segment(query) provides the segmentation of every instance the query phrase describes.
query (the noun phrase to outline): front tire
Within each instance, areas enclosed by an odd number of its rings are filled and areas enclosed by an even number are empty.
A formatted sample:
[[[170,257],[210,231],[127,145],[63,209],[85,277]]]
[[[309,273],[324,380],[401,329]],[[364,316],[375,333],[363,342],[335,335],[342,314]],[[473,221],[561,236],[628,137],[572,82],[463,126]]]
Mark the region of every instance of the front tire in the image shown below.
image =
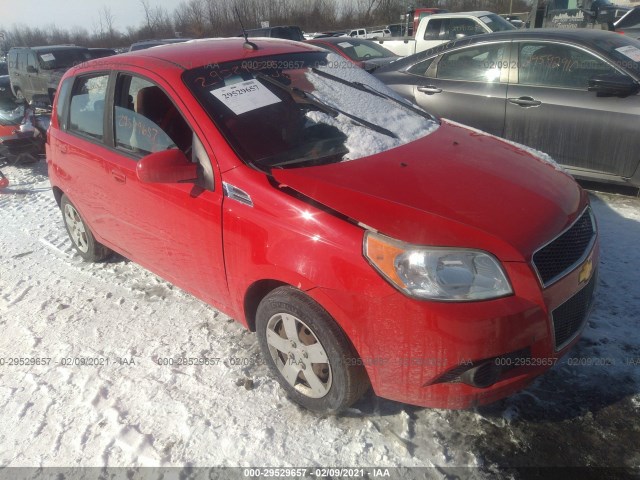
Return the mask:
[[[355,350],[342,330],[323,308],[299,290],[287,286],[277,288],[265,297],[259,305],[256,316],[256,327],[261,349],[272,372],[293,401],[310,410],[321,413],[336,413],[350,406],[360,398],[369,387],[368,377]]]
[[[81,257],[85,260],[91,262],[97,262],[103,260],[108,257],[111,253],[109,249],[97,241],[75,207],[69,200],[67,196],[63,194],[60,205],[62,212],[64,224],[74,247]]]

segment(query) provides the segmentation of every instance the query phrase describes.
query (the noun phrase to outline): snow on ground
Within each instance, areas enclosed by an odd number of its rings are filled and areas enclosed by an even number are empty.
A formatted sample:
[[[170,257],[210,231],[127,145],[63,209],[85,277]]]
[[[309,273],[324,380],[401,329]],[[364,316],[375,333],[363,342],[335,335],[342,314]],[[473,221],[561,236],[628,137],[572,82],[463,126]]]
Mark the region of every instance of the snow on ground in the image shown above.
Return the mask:
[[[42,163],[30,167],[2,169],[13,183],[0,197],[0,333],[0,428],[0,467],[41,466],[352,466],[438,466],[428,471],[430,478],[447,478],[446,467],[472,467],[473,476],[490,478],[495,472],[509,476],[511,467],[547,465],[639,467],[640,361],[640,198],[594,193],[591,200],[600,226],[602,248],[599,285],[595,308],[582,340],[571,353],[525,391],[496,404],[471,411],[449,411],[418,408],[368,396],[342,416],[319,417],[290,403],[262,363],[256,338],[231,319],[120,256],[101,264],[86,264],[73,252],[46,177],[46,166]],[[212,365],[190,366],[157,364],[170,357],[212,357]],[[39,365],[9,365],[12,359],[42,359]],[[77,358],[94,359],[92,365],[73,365]]]

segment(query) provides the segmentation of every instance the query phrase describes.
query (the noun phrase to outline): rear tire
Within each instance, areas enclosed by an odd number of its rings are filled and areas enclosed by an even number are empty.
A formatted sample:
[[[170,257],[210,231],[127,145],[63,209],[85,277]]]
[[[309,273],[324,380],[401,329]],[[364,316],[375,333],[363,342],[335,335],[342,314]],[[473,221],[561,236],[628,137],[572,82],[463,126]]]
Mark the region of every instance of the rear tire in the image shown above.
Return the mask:
[[[369,388],[368,376],[356,352],[343,331],[325,310],[302,292],[292,287],[286,286],[275,289],[261,301],[256,314],[256,327],[261,349],[270,369],[292,400],[310,410],[321,413],[336,413],[348,407],[358,400]]]
[[[106,247],[97,241],[75,207],[69,200],[67,196],[63,195],[61,199],[60,207],[62,211],[63,219],[65,226],[74,247],[81,257],[85,260],[91,262],[98,262],[110,256],[112,252]]]

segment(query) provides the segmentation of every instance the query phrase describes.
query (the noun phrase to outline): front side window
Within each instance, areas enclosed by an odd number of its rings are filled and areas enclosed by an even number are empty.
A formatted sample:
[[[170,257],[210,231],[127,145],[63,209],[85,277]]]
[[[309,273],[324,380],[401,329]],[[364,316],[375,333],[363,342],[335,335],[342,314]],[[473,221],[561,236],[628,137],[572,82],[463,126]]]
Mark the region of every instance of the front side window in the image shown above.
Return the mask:
[[[107,87],[109,76],[105,74],[99,75],[79,77],[76,81],[73,88],[71,96],[69,112],[69,131],[81,134],[97,140],[103,140],[104,130],[104,111]]]
[[[116,86],[116,94],[114,110],[115,147],[138,156],[142,156],[159,151],[173,148],[177,148],[186,153],[190,151],[192,140],[192,131],[175,106],[161,88],[147,80],[136,76],[121,74],[118,78]]]
[[[559,44],[525,42],[519,45],[519,83],[525,85],[543,86],[578,89],[587,89],[590,78],[596,75],[608,74],[617,75],[617,71],[601,60],[589,53],[572,46]]]
[[[499,82],[502,69],[508,68],[507,51],[508,43],[493,44],[483,45],[467,48],[443,55],[437,66],[437,78],[441,79],[470,81],[491,82]]]

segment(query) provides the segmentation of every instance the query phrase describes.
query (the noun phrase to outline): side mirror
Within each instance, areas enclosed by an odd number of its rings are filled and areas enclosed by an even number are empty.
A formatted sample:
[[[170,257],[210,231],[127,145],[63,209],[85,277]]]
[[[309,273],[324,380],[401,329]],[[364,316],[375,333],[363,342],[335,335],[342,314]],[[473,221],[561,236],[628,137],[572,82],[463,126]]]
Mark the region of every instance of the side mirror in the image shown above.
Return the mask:
[[[597,75],[589,79],[588,90],[591,91],[595,91],[598,96],[614,96],[625,97],[637,93],[640,89],[640,85],[633,79],[627,76],[603,74],[604,75]]]
[[[136,173],[139,180],[144,183],[183,183],[197,181],[197,165],[189,161],[182,151],[174,148],[153,153],[142,158],[137,164],[136,169]]]
[[[38,71],[34,66],[30,65],[28,65],[27,68],[27,73],[38,73]]]

